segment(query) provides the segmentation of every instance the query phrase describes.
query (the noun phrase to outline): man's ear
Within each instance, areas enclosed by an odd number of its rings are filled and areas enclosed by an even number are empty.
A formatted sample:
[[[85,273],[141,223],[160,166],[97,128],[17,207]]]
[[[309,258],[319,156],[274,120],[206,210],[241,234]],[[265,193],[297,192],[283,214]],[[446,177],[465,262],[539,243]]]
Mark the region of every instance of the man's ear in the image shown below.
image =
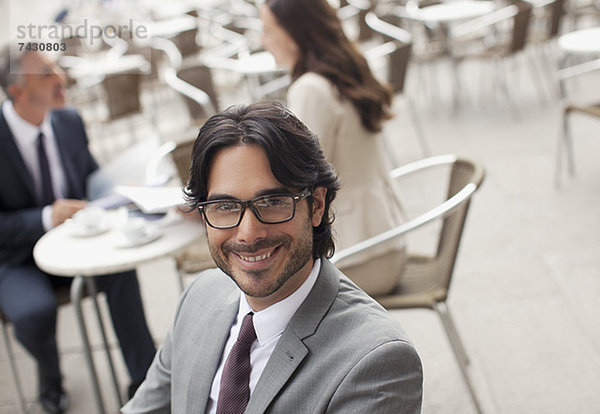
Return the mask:
[[[316,187],[312,192],[313,203],[312,204],[312,219],[311,217],[313,227],[316,227],[320,225],[325,211],[325,198],[327,190],[325,187]]]
[[[13,102],[18,99],[22,92],[22,89],[20,85],[14,84],[10,84],[12,85],[8,85],[7,91],[9,96]]]

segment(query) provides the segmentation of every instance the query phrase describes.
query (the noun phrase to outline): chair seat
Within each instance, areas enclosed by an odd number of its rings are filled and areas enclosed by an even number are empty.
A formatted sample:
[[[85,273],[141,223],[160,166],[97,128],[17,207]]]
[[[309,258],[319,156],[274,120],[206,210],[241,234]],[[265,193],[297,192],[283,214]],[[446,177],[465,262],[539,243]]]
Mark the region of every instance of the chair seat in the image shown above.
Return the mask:
[[[398,309],[418,307],[432,309],[437,302],[446,300],[448,290],[444,287],[443,278],[438,276],[436,271],[440,269],[439,260],[433,257],[418,255],[410,255],[408,259],[397,288],[394,292],[389,295],[374,297],[384,307],[390,309]]]

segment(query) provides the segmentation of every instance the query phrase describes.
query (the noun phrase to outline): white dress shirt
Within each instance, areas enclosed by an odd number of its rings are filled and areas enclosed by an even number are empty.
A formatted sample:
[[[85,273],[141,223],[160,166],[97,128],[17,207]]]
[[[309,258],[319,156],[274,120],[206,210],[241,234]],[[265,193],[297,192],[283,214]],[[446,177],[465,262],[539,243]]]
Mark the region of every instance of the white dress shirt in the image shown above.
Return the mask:
[[[259,312],[254,313],[253,322],[257,337],[250,350],[251,369],[250,380],[250,394],[252,394],[261,375],[284,330],[292,317],[307,297],[317,279],[321,264],[320,259],[316,259],[308,277],[302,285],[288,297]],[[216,413],[221,378],[225,362],[238,336],[244,316],[249,312],[253,312],[244,293],[240,291],[240,299],[238,313],[235,321],[231,328],[229,337],[226,343],[219,366],[213,380],[207,410],[209,414]]]
[[[22,157],[33,179],[35,190],[38,200],[42,198],[42,182],[37,150],[37,138],[41,131],[45,136],[45,147],[50,168],[53,190],[54,194],[57,199],[65,197],[67,190],[67,185],[66,180],[54,134],[51,125],[50,113],[48,112],[40,126],[33,125],[19,116],[10,100],[6,100],[2,105],[2,110],[3,114],[15,140]],[[52,206],[45,206],[42,212],[42,220],[44,228],[46,231],[52,228]]]

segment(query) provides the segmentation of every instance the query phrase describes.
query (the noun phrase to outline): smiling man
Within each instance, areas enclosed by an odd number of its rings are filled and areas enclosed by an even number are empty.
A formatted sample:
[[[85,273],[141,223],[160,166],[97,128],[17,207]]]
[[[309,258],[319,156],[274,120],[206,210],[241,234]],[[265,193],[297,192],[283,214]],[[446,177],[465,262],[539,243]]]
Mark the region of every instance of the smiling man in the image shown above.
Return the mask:
[[[334,219],[330,209],[340,184],[332,166],[326,160],[315,136],[280,103],[263,102],[244,107],[234,107],[209,119],[201,130],[194,146],[190,179],[186,190],[191,207],[199,210],[206,225],[210,251],[219,268],[202,273],[185,292],[178,306],[174,322],[143,383],[132,400],[121,410],[125,413],[158,413],[181,412],[212,413],[420,413],[422,392],[422,369],[418,355],[404,332],[377,303],[362,291],[328,261],[335,248],[330,228]]]

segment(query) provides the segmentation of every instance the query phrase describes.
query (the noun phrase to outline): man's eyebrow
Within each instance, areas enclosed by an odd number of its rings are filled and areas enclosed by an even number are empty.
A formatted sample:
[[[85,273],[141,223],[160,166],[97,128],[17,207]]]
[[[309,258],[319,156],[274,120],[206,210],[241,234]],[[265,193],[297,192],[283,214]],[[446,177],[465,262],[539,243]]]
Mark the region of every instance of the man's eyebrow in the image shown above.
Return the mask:
[[[293,194],[288,188],[284,187],[276,187],[262,190],[256,193],[252,198],[270,195]],[[215,194],[211,194],[207,199],[207,201],[222,200],[232,200],[241,201],[237,198],[228,194],[223,193],[221,194],[217,193]]]

